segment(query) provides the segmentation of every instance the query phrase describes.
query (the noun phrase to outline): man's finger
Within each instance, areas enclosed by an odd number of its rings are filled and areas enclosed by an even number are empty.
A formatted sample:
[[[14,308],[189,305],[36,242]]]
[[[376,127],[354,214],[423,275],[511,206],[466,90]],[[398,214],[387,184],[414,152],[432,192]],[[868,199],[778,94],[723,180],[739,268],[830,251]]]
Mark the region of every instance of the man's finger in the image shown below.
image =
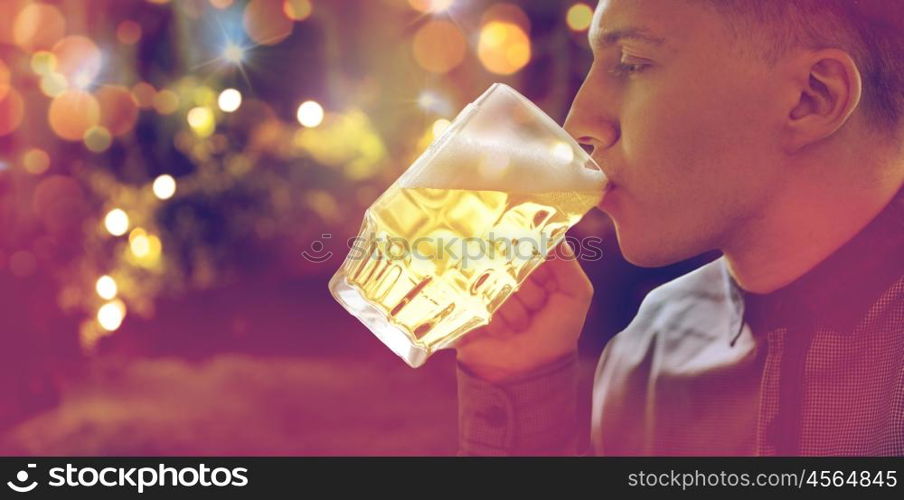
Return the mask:
[[[574,252],[568,242],[564,240],[550,256],[544,264],[545,270],[549,272],[556,285],[556,289],[563,294],[574,297],[583,298],[593,293],[593,288],[591,282],[584,272]]]
[[[512,330],[516,331],[520,331],[527,327],[529,323],[529,314],[527,310],[521,302],[513,297],[509,297],[509,299],[497,310],[496,314],[501,316]]]
[[[534,312],[540,310],[545,305],[547,293],[545,289],[533,280],[527,279],[522,284],[514,295],[514,298],[522,303],[528,311]]]

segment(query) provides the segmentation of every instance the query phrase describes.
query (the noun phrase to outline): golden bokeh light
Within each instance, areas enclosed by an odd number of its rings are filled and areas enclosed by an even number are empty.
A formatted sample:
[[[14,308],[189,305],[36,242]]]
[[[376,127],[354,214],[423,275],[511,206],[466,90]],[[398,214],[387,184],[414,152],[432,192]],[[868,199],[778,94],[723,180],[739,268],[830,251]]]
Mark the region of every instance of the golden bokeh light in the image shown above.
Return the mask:
[[[347,177],[355,180],[368,178],[376,174],[387,153],[385,145],[365,113],[355,108],[344,113],[335,115],[317,128],[302,128],[297,130],[293,141],[295,146],[319,162],[342,169]]]
[[[83,139],[86,148],[93,152],[98,153],[106,151],[112,143],[112,136],[107,128],[103,126],[95,126],[88,129],[85,133]]]
[[[165,200],[170,198],[175,194],[177,186],[175,179],[170,175],[164,174],[157,177],[152,184],[152,190],[154,194],[158,199]]]
[[[55,72],[51,72],[41,76],[39,86],[42,93],[51,98],[58,96],[67,90],[69,86],[68,82],[64,76]]]
[[[156,92],[155,88],[147,82],[139,82],[132,87],[132,94],[139,108],[146,109],[154,106],[154,99]]]
[[[100,71],[102,63],[102,55],[96,44],[91,39],[78,35],[65,37],[55,44],[52,50],[57,62],[56,71],[64,76],[70,84],[75,85],[80,88],[87,88],[94,80]]]
[[[115,298],[118,292],[118,287],[116,282],[110,275],[104,275],[99,277],[95,284],[95,291],[100,297],[106,300],[111,300]]]
[[[13,29],[13,37],[16,44],[27,53],[36,50],[49,49],[64,36],[66,28],[66,21],[59,9],[52,5],[40,3],[31,3],[23,8],[15,18]]]
[[[178,94],[168,89],[164,89],[155,93],[153,100],[153,107],[159,114],[166,115],[171,114],[178,110],[180,105],[180,100]]]
[[[198,137],[208,137],[214,132],[216,125],[214,114],[210,108],[205,106],[193,107],[187,114],[186,119],[189,125]]]
[[[8,67],[2,59],[0,59],[0,99],[2,99],[6,96],[9,91],[11,87],[10,81],[11,77],[10,71]]]
[[[45,75],[56,71],[57,63],[56,57],[52,52],[46,51],[38,51],[31,55],[30,65],[33,72],[39,75]]]
[[[570,30],[578,32],[587,30],[592,22],[593,10],[590,6],[584,3],[576,3],[569,8],[566,14],[566,22]]]
[[[310,128],[316,127],[320,125],[324,118],[324,111],[321,105],[315,101],[311,101],[309,100],[302,103],[297,110],[296,117],[299,123],[304,126]]]
[[[243,24],[246,32],[253,41],[261,45],[276,45],[291,34],[293,27],[293,21],[287,17],[283,10],[283,0],[252,0],[246,5],[243,15]]]
[[[409,5],[414,9],[420,12],[427,13],[440,13],[450,8],[453,4],[455,0],[408,0]]]
[[[232,5],[234,0],[209,0],[210,4],[214,7],[220,9],[225,9],[231,6]]]
[[[137,227],[130,232],[129,237],[129,249],[133,262],[145,266],[152,266],[157,263],[161,254],[162,248],[160,240],[157,236],[148,233],[143,228]]]
[[[495,74],[506,75],[512,74],[520,70],[530,61],[531,55],[530,39],[518,25],[512,23],[499,21],[491,21],[481,28],[478,46],[478,56],[481,62],[487,70]]]
[[[32,2],[29,0],[2,0],[0,3],[0,44],[7,44],[11,45],[15,44],[13,35],[14,29],[14,23],[18,13],[27,5]]]
[[[110,332],[117,330],[121,325],[126,313],[125,305],[121,300],[117,299],[103,305],[98,309],[97,316],[97,320],[102,328]]]
[[[22,122],[25,115],[25,103],[18,91],[12,88],[8,88],[5,96],[0,100],[0,136],[8,135],[16,130]]]
[[[430,72],[440,74],[445,73],[456,67],[463,61],[466,51],[466,41],[462,33],[454,23],[444,20],[432,20],[421,26],[414,36],[413,45],[414,58],[421,67]]]
[[[81,141],[88,130],[99,123],[100,113],[99,104],[94,96],[86,92],[78,90],[67,90],[52,99],[48,112],[48,121],[51,128],[60,138],[71,141]]]
[[[218,97],[218,106],[223,112],[230,113],[236,111],[240,106],[242,102],[242,96],[240,92],[233,88],[227,88],[220,93]]]
[[[121,136],[131,131],[135,124],[138,114],[138,104],[132,93],[125,87],[113,85],[105,85],[94,94],[100,106],[100,124],[107,128],[113,136]]]
[[[141,227],[137,227],[130,232],[129,237],[129,242],[130,250],[135,257],[142,258],[147,256],[150,250],[150,244],[148,236],[145,230]]]
[[[39,175],[47,171],[50,165],[50,157],[46,152],[38,148],[32,148],[25,152],[22,157],[22,164],[25,171],[33,175]]]
[[[205,85],[201,85],[195,87],[191,93],[192,101],[195,106],[205,106],[212,107],[217,102],[218,94],[211,88]]]
[[[521,7],[511,3],[497,3],[492,5],[485,11],[481,17],[481,26],[485,25],[490,22],[495,21],[505,22],[517,25],[526,33],[530,33],[531,24],[528,16]]]
[[[126,233],[129,227],[129,217],[124,210],[116,208],[109,211],[104,218],[104,226],[109,233],[114,236],[120,236]]]
[[[137,22],[130,20],[124,20],[117,25],[116,34],[118,40],[122,43],[128,45],[134,45],[140,40],[142,33],[141,27]]]
[[[284,0],[283,5],[283,10],[286,17],[294,21],[302,21],[310,17],[313,11],[313,7],[310,0]]]
[[[439,137],[451,124],[450,120],[444,119],[438,119],[433,123],[432,128],[432,133],[434,138]]]

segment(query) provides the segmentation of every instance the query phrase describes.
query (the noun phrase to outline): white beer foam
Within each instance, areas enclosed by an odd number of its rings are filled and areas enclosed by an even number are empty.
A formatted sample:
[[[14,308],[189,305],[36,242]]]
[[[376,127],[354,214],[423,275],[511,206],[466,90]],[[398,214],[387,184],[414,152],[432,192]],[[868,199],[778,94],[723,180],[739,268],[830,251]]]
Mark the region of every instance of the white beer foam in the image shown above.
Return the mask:
[[[400,186],[408,188],[435,188],[498,191],[514,193],[570,192],[579,191],[602,191],[605,181],[605,175],[595,168],[588,168],[582,165],[571,144],[563,141],[552,141],[548,144],[525,143],[518,144],[498,138],[494,140],[460,136],[452,139],[432,158],[427,158],[427,163],[408,173],[400,181]]]

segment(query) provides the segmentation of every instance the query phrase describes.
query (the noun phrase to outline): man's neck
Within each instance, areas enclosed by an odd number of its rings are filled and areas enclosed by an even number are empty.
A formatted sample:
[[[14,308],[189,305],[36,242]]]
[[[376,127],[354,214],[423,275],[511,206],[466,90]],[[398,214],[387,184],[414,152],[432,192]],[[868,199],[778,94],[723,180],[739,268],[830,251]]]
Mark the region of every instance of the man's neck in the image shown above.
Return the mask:
[[[801,277],[850,240],[885,208],[901,188],[904,181],[904,175],[899,169],[892,178],[865,186],[861,183],[820,184],[803,182],[773,199],[761,216],[747,223],[742,236],[723,249],[731,275],[742,289],[755,293],[768,293],[783,287]]]

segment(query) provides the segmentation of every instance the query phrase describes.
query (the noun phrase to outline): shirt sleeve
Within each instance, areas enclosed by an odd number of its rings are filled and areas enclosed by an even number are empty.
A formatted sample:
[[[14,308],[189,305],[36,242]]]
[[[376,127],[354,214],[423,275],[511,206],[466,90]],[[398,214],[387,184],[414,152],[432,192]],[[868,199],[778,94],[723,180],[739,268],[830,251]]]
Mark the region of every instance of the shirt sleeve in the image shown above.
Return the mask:
[[[515,379],[496,384],[481,379],[459,362],[457,370],[459,411],[459,456],[487,455],[578,455],[579,430],[577,423],[577,354],[573,353]]]

